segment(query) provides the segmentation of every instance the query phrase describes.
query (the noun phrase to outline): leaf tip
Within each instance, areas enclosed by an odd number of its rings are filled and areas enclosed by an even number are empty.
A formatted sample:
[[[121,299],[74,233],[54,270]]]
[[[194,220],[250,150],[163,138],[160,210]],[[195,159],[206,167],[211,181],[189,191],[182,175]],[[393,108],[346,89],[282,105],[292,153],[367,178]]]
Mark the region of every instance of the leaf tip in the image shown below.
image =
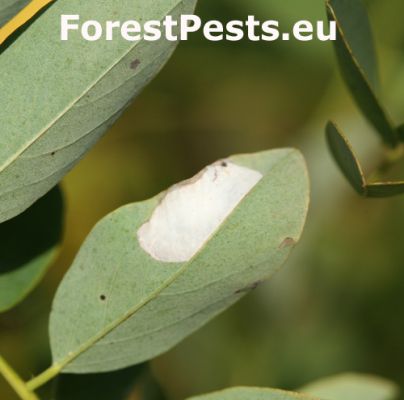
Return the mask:
[[[326,137],[328,146],[337,164],[344,175],[359,195],[367,197],[367,187],[366,180],[359,162],[349,141],[335,123],[329,120],[326,127]]]

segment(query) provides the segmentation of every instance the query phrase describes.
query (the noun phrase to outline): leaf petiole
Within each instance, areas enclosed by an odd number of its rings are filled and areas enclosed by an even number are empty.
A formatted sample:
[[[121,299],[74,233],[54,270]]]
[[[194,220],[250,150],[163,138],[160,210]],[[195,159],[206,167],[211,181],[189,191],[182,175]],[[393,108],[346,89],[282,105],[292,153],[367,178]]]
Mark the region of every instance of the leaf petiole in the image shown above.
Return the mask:
[[[26,387],[30,390],[33,391],[44,385],[57,376],[60,372],[62,368],[60,365],[54,364],[43,372],[26,383]]]

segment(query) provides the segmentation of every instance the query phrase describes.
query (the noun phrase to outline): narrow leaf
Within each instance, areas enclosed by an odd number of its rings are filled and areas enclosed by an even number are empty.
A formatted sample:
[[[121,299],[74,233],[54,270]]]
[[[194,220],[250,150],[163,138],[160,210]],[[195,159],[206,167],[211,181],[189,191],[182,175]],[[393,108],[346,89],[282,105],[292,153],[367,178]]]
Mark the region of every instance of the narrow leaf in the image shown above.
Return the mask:
[[[335,46],[336,52],[342,75],[352,94],[365,116],[376,129],[379,133],[385,143],[393,147],[397,144],[398,140],[397,134],[389,117],[380,103],[376,94],[379,85],[378,78],[378,71],[376,58],[371,30],[366,10],[361,0],[329,0],[327,3],[327,11],[329,20],[337,22],[337,29],[338,37]]]
[[[404,194],[404,181],[397,182],[379,182],[367,184],[366,189],[367,196],[373,198],[380,198],[391,197]]]
[[[333,122],[328,122],[326,129],[326,134],[328,145],[333,156],[340,169],[356,191],[361,195],[366,195],[366,183],[365,178],[358,160],[355,155],[351,146],[348,140],[337,127]]]
[[[86,240],[72,266],[60,285],[55,298],[50,320],[50,334],[54,368],[67,372],[80,373],[109,371],[140,363],[166,351],[228,307],[279,269],[300,237],[307,212],[309,191],[307,172],[303,158],[297,150],[281,149],[250,155],[235,156],[209,166],[193,178],[178,185],[150,200],[120,208],[99,222]]]
[[[59,188],[55,188],[26,211],[17,217],[0,225],[0,241],[1,245],[0,258],[0,311],[6,311],[25,298],[38,283],[56,256],[61,237],[63,213],[63,205],[62,196]]]
[[[258,400],[319,400],[319,399],[306,395],[274,389],[258,388],[237,387],[213,393],[190,398],[187,400]]]
[[[116,120],[129,103],[158,72],[169,58],[177,44],[164,39],[153,42],[138,41],[133,43],[117,36],[113,41],[101,40],[91,42],[84,40],[78,32],[73,32],[68,41],[60,41],[60,15],[79,14],[81,21],[96,20],[104,24],[113,16],[115,20],[125,21],[131,17],[141,20],[162,20],[168,13],[175,19],[181,14],[189,14],[193,12],[196,0],[157,0],[153,1],[113,0],[106,2],[100,8],[98,0],[58,0],[23,33],[0,57],[0,74],[2,78],[0,117],[2,132],[0,139],[0,223],[19,214],[58,183],[61,179]]]
[[[393,400],[397,399],[398,393],[398,389],[395,384],[387,380],[378,377],[356,374],[345,374],[324,379],[314,382],[301,389],[302,392],[315,396],[329,400],[357,400],[361,399],[372,400]]]
[[[352,59],[361,70],[369,83],[376,92],[379,88],[380,84],[379,79],[379,69],[372,30],[367,11],[362,0],[329,0],[328,5],[329,11],[336,21],[341,32],[344,43],[350,51]]]
[[[12,18],[29,3],[30,0],[0,0],[0,28]]]

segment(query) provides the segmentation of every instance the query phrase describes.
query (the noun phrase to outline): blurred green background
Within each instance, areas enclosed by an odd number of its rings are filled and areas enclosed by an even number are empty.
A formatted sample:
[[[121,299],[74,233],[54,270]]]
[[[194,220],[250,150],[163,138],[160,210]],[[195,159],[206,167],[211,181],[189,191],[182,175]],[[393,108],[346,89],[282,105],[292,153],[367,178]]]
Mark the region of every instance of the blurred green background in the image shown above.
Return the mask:
[[[378,141],[376,135],[359,114],[339,76],[331,43],[318,42],[236,43],[211,43],[196,35],[181,45],[165,69],[125,113],[122,118],[63,182],[67,206],[65,233],[62,254],[38,289],[18,307],[0,316],[0,351],[24,377],[28,378],[47,367],[50,361],[47,333],[47,321],[52,299],[57,286],[85,237],[98,220],[121,205],[148,198],[172,184],[192,175],[208,163],[233,153],[257,151],[274,147],[291,146],[300,148],[307,158],[312,180],[312,204],[306,230],[301,243],[281,272],[234,307],[168,353],[152,361],[152,370],[171,400],[235,385],[254,385],[294,389],[314,379],[344,371],[368,372],[391,378],[404,387],[404,245],[404,197],[382,200],[365,200],[358,198],[337,170],[327,150],[323,131],[327,119],[334,118],[354,143],[365,165],[370,166],[378,161]],[[374,0],[368,2],[381,62],[385,101],[398,123],[404,121],[404,4],[402,0]],[[197,12],[205,19],[235,20],[254,13],[259,19],[279,19],[286,27],[301,19],[325,19],[324,2],[320,0],[201,0]],[[0,400],[15,400],[13,392],[0,379]],[[395,172],[404,177],[404,165]]]

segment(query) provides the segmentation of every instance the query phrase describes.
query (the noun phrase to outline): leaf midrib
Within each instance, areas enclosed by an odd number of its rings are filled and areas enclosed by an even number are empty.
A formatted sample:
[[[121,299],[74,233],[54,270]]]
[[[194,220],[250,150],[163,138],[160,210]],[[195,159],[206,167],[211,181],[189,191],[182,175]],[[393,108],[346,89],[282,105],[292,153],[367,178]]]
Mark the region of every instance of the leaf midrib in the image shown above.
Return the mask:
[[[210,303],[197,311],[190,314],[175,321],[165,325],[150,332],[144,333],[143,334],[131,337],[127,337],[114,342],[102,343],[103,346],[119,343],[123,343],[128,341],[137,340],[143,338],[148,335],[155,334],[182,323],[187,320],[196,316],[211,308],[219,305],[224,303],[229,300],[234,296],[237,296],[237,294],[232,294],[224,297],[212,303]],[[80,366],[82,367],[84,366],[86,367],[96,365],[100,362],[98,360],[93,362],[88,362]],[[124,359],[126,355],[121,356],[113,359],[109,359],[106,361],[110,362],[119,360]],[[247,293],[238,294],[238,298],[243,297]]]

